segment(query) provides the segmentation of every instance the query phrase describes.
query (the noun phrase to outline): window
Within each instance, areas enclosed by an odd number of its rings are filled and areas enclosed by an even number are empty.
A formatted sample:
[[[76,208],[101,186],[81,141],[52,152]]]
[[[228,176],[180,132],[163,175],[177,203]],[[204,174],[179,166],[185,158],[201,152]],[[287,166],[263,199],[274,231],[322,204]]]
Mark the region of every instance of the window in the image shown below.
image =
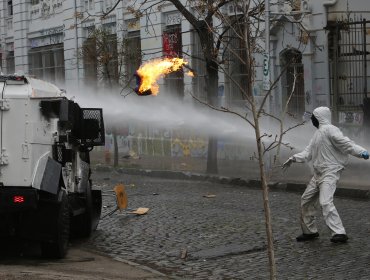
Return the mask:
[[[83,44],[83,52],[82,54],[83,58],[84,72],[84,76],[85,84],[94,87],[96,87],[97,83],[97,64],[96,43],[94,39],[90,38],[88,38]]]
[[[93,7],[94,5],[94,1],[92,0],[84,0],[84,10],[87,11],[91,10],[95,7]]]
[[[29,51],[29,71],[31,75],[36,77],[36,78],[45,80],[53,83],[62,85],[64,83],[65,79],[64,54],[63,44],[58,44],[54,45],[48,46],[43,47],[33,48]]]
[[[300,11],[301,9],[301,0],[293,0],[291,1],[292,11]]]
[[[108,36],[108,43],[106,51],[105,49],[106,54],[109,54],[108,59],[109,60],[107,64],[103,65],[104,70],[103,71],[104,80],[110,84],[111,85],[116,84],[114,85],[118,84],[119,80],[118,63],[119,65],[118,59],[117,40],[117,36],[116,34],[112,34]]]
[[[163,55],[166,57],[182,57],[182,42],[181,25],[173,25],[171,26],[167,26],[163,33]],[[177,96],[178,97],[183,98],[184,94],[184,74],[182,70],[173,72],[165,76],[164,81],[164,87],[167,92],[173,97]]]
[[[116,34],[110,34],[106,30],[100,29],[96,29],[91,32],[88,39],[84,42],[81,54],[83,61],[85,73],[85,83],[88,85],[95,86],[99,78],[102,83],[110,87],[118,84],[120,78],[118,65],[119,63],[118,59],[117,38]]]
[[[228,74],[225,79],[228,85],[226,86],[228,98],[231,101],[235,101],[237,102],[244,99],[243,94],[250,95],[248,83],[249,79],[248,72],[248,68],[246,64],[247,58],[245,42],[239,34],[243,33],[243,28],[242,23],[235,23],[234,27],[229,30],[225,38],[228,42],[228,49],[225,54],[225,61],[227,61],[227,66]]]
[[[283,91],[284,96],[283,99],[285,103],[291,95],[290,101],[288,105],[288,112],[292,115],[297,117],[301,117],[305,110],[305,104],[304,81],[304,76],[302,60],[302,55],[299,51],[293,50],[288,50],[282,54],[282,64],[288,66],[284,76],[282,80],[284,92]]]
[[[6,3],[8,3],[8,16],[12,16],[13,14],[13,7],[12,0],[10,0]]]
[[[141,46],[140,31],[134,31],[132,32],[128,32],[128,35],[126,41],[125,52],[126,56],[125,63],[125,78],[126,82],[127,82],[131,80],[130,84],[131,88],[135,88],[136,84],[136,80],[132,78],[137,69],[140,67],[141,63]]]
[[[6,60],[6,65],[7,73],[10,74],[14,74],[15,72],[15,66],[14,51],[10,51],[7,53]]]
[[[104,0],[103,3],[103,5],[106,13],[108,11],[113,7],[112,0]]]

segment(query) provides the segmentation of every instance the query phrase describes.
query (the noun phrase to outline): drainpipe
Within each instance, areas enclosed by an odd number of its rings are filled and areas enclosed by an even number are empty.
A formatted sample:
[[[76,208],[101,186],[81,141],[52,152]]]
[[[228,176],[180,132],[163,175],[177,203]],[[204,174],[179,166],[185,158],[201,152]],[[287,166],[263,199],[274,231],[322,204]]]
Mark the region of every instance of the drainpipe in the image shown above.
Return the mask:
[[[324,2],[323,5],[327,7],[330,6],[332,6],[336,4],[338,0],[328,0]]]
[[[74,8],[75,26],[75,32],[76,50],[76,55],[77,73],[77,83],[79,89],[80,78],[79,80],[79,62],[78,45],[78,33],[77,16],[77,0],[74,0]]]
[[[339,1],[337,0],[328,0],[323,2],[323,6],[325,7],[324,16],[324,23],[327,24],[328,18],[328,8],[334,5]]]
[[[326,37],[325,45],[326,55],[326,64],[327,72],[329,76],[327,80],[329,81],[327,85],[327,103],[329,107],[330,101],[330,76],[329,55],[329,51],[328,38]],[[323,2],[324,10],[324,23],[326,27],[328,23],[328,8],[334,5],[339,1],[337,0],[327,0]],[[333,111],[334,120],[338,120],[338,113],[336,109]],[[337,104],[331,104],[335,107],[336,107]]]

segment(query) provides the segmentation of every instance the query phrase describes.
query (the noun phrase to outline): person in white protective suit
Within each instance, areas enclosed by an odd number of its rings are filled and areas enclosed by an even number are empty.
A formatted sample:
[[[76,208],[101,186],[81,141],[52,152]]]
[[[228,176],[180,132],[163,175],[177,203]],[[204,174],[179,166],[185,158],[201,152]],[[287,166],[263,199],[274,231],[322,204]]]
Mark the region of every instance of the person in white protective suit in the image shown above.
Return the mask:
[[[308,145],[302,152],[295,154],[286,161],[283,165],[284,170],[294,162],[301,162],[312,161],[313,167],[313,176],[306,188],[301,198],[301,226],[303,233],[295,239],[299,242],[316,239],[319,235],[315,221],[315,217],[317,213],[316,205],[318,200],[322,209],[323,216],[326,223],[332,233],[331,241],[335,243],[342,242],[346,242],[348,238],[339,215],[333,203],[333,198],[336,188],[336,184],[340,177],[341,172],[347,164],[349,154],[355,157],[369,159],[369,153],[362,147],[356,144],[351,140],[343,135],[339,128],[331,124],[331,112],[329,108],[325,107],[318,107],[313,112],[311,119],[313,124],[317,129]]]

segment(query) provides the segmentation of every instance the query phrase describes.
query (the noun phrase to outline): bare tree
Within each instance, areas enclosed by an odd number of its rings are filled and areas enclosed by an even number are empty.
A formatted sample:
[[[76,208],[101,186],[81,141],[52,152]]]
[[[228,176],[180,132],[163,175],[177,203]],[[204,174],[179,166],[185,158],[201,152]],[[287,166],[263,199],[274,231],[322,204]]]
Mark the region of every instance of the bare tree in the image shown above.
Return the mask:
[[[159,11],[163,2],[171,2],[192,26],[199,37],[203,52],[203,57],[206,68],[207,100],[203,100],[193,94],[193,97],[199,102],[215,110],[236,115],[245,120],[254,130],[257,150],[256,159],[258,160],[263,197],[270,275],[270,279],[276,279],[276,270],[271,213],[269,202],[268,175],[266,171],[265,155],[277,148],[277,156],[280,152],[280,145],[291,146],[283,141],[283,136],[290,130],[304,123],[302,122],[285,129],[284,120],[287,113],[287,107],[296,86],[294,81],[289,97],[281,115],[274,115],[266,109],[266,104],[281,76],[285,72],[286,67],[271,84],[269,90],[257,101],[252,91],[256,68],[256,57],[263,51],[262,36],[264,29],[264,1],[238,0],[188,0],[185,6],[181,0],[153,1],[145,0],[135,4],[130,8],[132,13],[139,17],[148,16],[156,7]],[[235,87],[244,101],[247,111],[241,112],[231,107],[221,107],[215,102],[218,89],[218,78],[221,71]],[[207,172],[217,173],[217,142],[216,138],[210,138],[207,165]],[[275,135],[269,132],[264,132],[261,126],[261,119],[267,117],[279,122],[279,132]],[[229,71],[230,63],[239,62],[244,76],[239,80]],[[233,5],[235,13],[226,16],[222,9],[225,5]],[[238,42],[238,47],[232,42]]]
[[[184,5],[182,0],[152,1],[145,0],[143,1],[136,1],[128,8],[135,16],[140,17],[145,16],[151,13],[155,7],[159,10],[163,2],[171,2],[192,26],[199,37],[206,69],[206,78],[207,103],[216,106],[218,89],[220,64],[223,64],[219,61],[221,48],[224,47],[223,42],[229,29],[232,28],[232,25],[222,25],[222,19],[220,22],[220,15],[222,15],[222,9],[224,5],[239,1],[227,0],[210,1],[208,0],[193,0],[187,1],[188,5]],[[218,174],[217,155],[217,139],[212,136],[209,138],[207,160],[207,173]],[[255,17],[264,9],[261,3],[245,10],[247,17]],[[110,13],[114,8],[103,15],[103,17]],[[251,94],[250,87],[247,94]],[[249,79],[252,76],[248,75]]]
[[[240,41],[242,47],[238,50],[232,45],[229,40],[219,40],[225,52],[231,52],[234,57],[243,67],[247,78],[239,81],[234,77],[220,64],[219,66],[231,82],[240,90],[242,97],[246,102],[248,110],[244,113],[240,113],[230,108],[216,108],[211,104],[205,104],[217,110],[230,113],[237,115],[249,123],[250,126],[254,129],[257,149],[257,153],[256,157],[259,164],[260,177],[263,194],[263,199],[268,250],[270,273],[270,279],[276,279],[276,268],[271,213],[269,204],[268,173],[265,167],[266,163],[264,154],[272,152],[277,147],[276,155],[279,155],[281,145],[292,148],[288,143],[283,142],[283,136],[290,130],[304,123],[302,122],[286,129],[284,127],[284,120],[287,113],[287,108],[295,89],[296,73],[289,97],[281,115],[275,116],[267,110],[265,104],[273,91],[272,91],[289,64],[282,71],[270,86],[270,88],[263,97],[261,101],[258,102],[253,94],[251,94],[255,76],[255,58],[262,52],[261,43],[261,20],[262,8],[259,3],[257,6],[260,13],[248,14],[248,10],[257,11],[251,7],[251,1],[234,1],[235,10],[239,9],[243,13],[230,16],[218,15],[221,20],[225,30],[231,31],[232,35]],[[279,122],[279,131],[275,136],[270,132],[263,132],[261,125],[261,120],[264,116]],[[266,138],[273,138],[269,140],[265,141]],[[226,60],[222,57],[221,61]]]

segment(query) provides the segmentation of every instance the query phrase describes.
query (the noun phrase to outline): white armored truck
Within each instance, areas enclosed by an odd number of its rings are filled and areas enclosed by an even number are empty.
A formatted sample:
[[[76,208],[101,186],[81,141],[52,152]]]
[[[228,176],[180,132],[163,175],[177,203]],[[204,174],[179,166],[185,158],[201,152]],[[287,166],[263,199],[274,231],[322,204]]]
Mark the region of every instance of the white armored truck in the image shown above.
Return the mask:
[[[0,200],[0,236],[11,236],[23,239],[40,241],[42,254],[47,257],[61,258],[65,256],[70,235],[86,237],[96,228],[100,218],[102,199],[101,191],[92,189],[89,151],[95,146],[104,145],[105,136],[102,109],[96,108],[82,108],[76,103],[66,97],[64,92],[52,84],[39,80],[23,76],[0,76]]]

